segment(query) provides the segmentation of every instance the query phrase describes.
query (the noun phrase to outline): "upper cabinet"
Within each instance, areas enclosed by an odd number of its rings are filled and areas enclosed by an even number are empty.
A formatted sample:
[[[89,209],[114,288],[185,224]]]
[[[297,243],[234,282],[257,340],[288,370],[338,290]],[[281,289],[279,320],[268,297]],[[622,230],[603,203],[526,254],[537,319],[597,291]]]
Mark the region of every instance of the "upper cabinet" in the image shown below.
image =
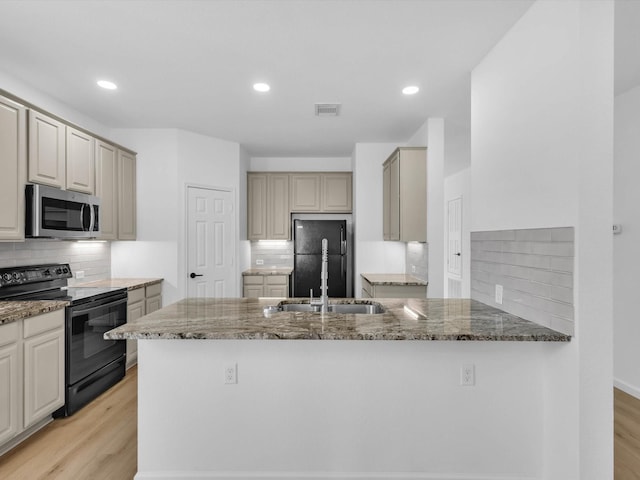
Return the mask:
[[[426,242],[426,230],[427,214],[426,210],[427,192],[426,147],[403,147],[395,150],[383,164],[383,240],[400,241],[407,242],[411,241]]]
[[[291,213],[302,213],[306,212],[319,213],[350,213],[352,209],[352,172],[303,173],[295,172],[248,172],[247,177],[247,234],[249,240],[278,239],[291,239]]]
[[[247,177],[248,211],[248,240],[279,239],[286,240],[290,238],[289,203],[289,175],[278,173],[248,173]]]
[[[66,161],[65,154],[65,125],[58,121],[40,112],[30,109],[29,114],[29,142],[28,181],[61,188],[65,188],[65,165]]]
[[[136,156],[126,151],[118,150],[118,239],[123,240],[135,240],[137,232],[136,195]]]
[[[26,110],[23,106],[8,99],[0,96],[0,170],[2,174],[0,178],[0,240],[16,241],[24,239],[24,201],[25,197],[24,192],[26,180],[26,152],[27,148],[26,129]]]
[[[108,240],[118,240],[118,185],[117,166],[118,162],[117,153],[117,148],[110,144],[97,140],[95,146],[96,195],[101,199],[99,214],[100,222],[101,239]]]
[[[67,125],[66,130],[66,189],[93,195],[95,192],[95,175],[94,144],[95,140],[92,136],[71,127]]]

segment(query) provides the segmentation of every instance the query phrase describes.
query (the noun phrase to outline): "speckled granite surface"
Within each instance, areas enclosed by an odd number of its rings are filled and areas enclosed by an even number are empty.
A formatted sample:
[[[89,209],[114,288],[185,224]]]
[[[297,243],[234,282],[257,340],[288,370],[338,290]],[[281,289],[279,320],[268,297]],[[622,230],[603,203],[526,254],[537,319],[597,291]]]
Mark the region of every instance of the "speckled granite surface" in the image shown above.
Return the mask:
[[[370,274],[361,274],[361,276],[373,285],[407,285],[424,286],[428,285],[428,282],[407,274]]]
[[[128,290],[133,290],[139,288],[148,286],[157,283],[162,282],[163,278],[112,278],[104,280],[99,280],[75,285],[75,287],[93,287],[116,288],[125,288]]]
[[[362,303],[381,303],[387,311],[379,315],[329,314],[293,312],[279,312],[265,315],[264,308],[278,303],[278,299],[257,299],[241,298],[235,299],[193,298],[180,301],[106,333],[104,338],[117,339],[264,339],[276,340],[289,339],[352,340],[455,340],[504,341],[569,341],[570,337],[473,300],[465,299],[384,299],[358,300]],[[330,303],[354,303],[353,299],[338,300],[333,298]],[[300,299],[282,299],[290,303],[305,303]]]
[[[249,269],[242,272],[242,275],[290,275],[294,269],[290,268],[278,268],[266,269],[252,268],[254,269]]]
[[[30,300],[28,301],[0,301],[0,325],[14,322],[18,320],[64,308],[68,305],[68,302],[56,300]]]

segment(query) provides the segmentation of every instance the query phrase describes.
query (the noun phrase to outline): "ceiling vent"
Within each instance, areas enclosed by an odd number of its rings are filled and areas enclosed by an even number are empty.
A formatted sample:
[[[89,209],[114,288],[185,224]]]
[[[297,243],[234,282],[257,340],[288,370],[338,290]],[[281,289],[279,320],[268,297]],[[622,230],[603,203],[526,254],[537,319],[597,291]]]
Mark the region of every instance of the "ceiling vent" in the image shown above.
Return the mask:
[[[315,116],[338,116],[340,112],[340,108],[341,104],[319,103],[315,103]]]

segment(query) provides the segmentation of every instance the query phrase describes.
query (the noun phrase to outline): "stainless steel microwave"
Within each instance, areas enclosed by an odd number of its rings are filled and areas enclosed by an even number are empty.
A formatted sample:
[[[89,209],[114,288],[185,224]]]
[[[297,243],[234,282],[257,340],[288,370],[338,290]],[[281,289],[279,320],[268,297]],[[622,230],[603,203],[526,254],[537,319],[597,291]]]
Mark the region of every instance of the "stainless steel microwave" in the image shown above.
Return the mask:
[[[100,236],[100,199],[94,196],[36,184],[28,184],[25,191],[26,199],[26,212],[25,233],[26,237],[33,238],[43,237],[48,238],[73,239],[94,238]]]

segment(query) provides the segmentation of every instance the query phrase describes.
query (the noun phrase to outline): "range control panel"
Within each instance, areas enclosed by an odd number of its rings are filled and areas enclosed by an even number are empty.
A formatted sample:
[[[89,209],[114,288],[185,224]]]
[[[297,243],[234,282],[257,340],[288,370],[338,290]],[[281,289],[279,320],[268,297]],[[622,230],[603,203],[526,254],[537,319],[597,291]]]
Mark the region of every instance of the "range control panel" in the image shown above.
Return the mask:
[[[11,267],[0,269],[0,287],[12,286],[59,279],[72,278],[72,273],[69,264],[48,264],[46,265],[40,265],[17,267]]]

